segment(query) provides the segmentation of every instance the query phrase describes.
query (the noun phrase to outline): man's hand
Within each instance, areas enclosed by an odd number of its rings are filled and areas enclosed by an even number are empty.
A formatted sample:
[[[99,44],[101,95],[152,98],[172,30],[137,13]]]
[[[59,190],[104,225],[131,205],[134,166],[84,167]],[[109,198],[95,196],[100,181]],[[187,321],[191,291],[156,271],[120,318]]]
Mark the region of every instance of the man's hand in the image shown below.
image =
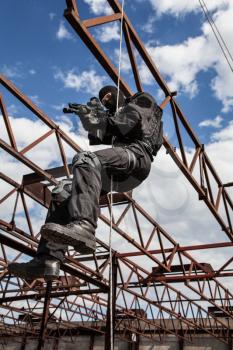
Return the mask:
[[[64,108],[63,111],[65,113],[73,113],[79,116],[82,124],[85,130],[89,132],[95,132],[96,129],[100,127],[101,128],[103,123],[104,127],[105,127],[105,122],[103,121],[107,116],[107,114],[104,108],[97,97],[92,97],[88,103],[87,101],[87,105],[80,104],[76,103],[70,103],[68,104],[68,108]]]
[[[90,108],[86,105],[79,104],[75,103],[70,103],[68,104],[69,108],[68,110],[72,113],[74,113],[81,116],[85,115],[90,114],[91,110],[91,108]]]

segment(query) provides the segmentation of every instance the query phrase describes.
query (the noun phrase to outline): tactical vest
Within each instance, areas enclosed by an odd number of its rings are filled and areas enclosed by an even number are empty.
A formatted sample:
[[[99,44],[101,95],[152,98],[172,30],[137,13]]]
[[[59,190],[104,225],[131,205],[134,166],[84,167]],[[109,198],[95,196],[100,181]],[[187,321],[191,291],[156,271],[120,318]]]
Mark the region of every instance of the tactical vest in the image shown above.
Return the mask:
[[[148,145],[155,157],[163,142],[163,127],[162,116],[163,112],[161,108],[157,104],[154,98],[150,94],[143,92],[139,92],[127,99],[127,102],[135,105],[135,108],[140,115],[141,119],[141,123],[140,127],[141,127],[139,139],[140,139]]]

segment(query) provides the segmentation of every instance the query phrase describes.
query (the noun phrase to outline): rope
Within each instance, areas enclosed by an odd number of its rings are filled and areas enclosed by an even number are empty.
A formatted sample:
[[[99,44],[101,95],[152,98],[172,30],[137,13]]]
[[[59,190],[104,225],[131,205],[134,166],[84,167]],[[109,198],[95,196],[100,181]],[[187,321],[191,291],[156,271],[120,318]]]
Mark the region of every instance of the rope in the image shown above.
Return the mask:
[[[232,72],[233,72],[233,68],[230,61],[232,61],[233,63],[233,58],[230,51],[229,50],[226,43],[223,38],[214,21],[210,14],[206,4],[204,0],[199,0],[199,3],[206,18],[212,30],[215,37],[224,56]],[[228,57],[227,55],[228,52]]]
[[[110,303],[109,301],[110,311],[110,349],[108,350],[114,350],[114,338],[113,333],[114,329],[113,320],[113,291],[112,260],[112,239],[113,217],[113,175],[111,175],[110,190],[110,223],[109,244],[109,253],[110,265],[109,270],[110,292],[109,297]],[[122,52],[123,27],[124,9],[124,0],[122,0],[121,24],[120,31],[120,44],[119,51],[118,72],[117,93],[117,100],[116,113],[118,112],[119,106],[120,81],[121,68]],[[114,142],[114,138],[112,138],[112,148],[114,147],[113,142]]]

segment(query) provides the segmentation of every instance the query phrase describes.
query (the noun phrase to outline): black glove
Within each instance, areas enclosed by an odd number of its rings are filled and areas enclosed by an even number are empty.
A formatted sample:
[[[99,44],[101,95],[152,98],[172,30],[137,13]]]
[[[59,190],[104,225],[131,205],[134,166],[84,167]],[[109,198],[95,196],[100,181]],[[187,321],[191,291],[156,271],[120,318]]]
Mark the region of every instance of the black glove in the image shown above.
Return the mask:
[[[79,104],[75,103],[70,103],[68,104],[69,106],[69,110],[70,110],[74,113],[78,115],[85,115],[90,113],[92,109],[90,108],[86,105]]]

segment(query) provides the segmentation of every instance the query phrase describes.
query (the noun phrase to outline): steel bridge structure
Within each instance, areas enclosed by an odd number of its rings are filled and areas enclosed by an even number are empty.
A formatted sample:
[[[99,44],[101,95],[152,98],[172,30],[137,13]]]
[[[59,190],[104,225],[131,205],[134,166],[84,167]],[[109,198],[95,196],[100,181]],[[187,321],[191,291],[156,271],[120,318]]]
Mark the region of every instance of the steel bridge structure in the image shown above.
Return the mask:
[[[167,232],[143,207],[134,197],[134,193],[115,193],[113,197],[113,234],[117,236],[120,242],[119,249],[112,249],[112,277],[113,293],[111,301],[110,296],[109,262],[110,257],[107,237],[110,225],[109,197],[100,197],[101,213],[99,219],[100,225],[97,231],[97,249],[95,254],[83,256],[70,249],[61,268],[62,274],[58,280],[47,283],[42,279],[29,282],[8,274],[8,263],[35,255],[40,235],[33,228],[31,206],[48,208],[51,195],[51,187],[57,184],[60,178],[71,177],[70,157],[67,153],[67,148],[74,154],[81,151],[80,146],[8,79],[1,75],[0,80],[1,87],[0,108],[8,140],[0,139],[1,150],[9,155],[15,160],[15,172],[19,163],[24,165],[25,172],[20,183],[5,173],[0,173],[0,180],[7,190],[6,194],[0,200],[0,209],[9,199],[12,204],[12,212],[8,221],[0,216],[0,327],[2,337],[28,337],[38,339],[38,349],[43,349],[46,339],[56,339],[59,343],[59,337],[81,334],[100,335],[105,335],[105,350],[110,349],[110,304],[113,308],[114,337],[120,338],[132,344],[132,334],[160,342],[164,341],[168,335],[174,335],[182,341],[192,342],[193,337],[200,332],[205,332],[225,343],[231,343],[231,331],[228,323],[233,317],[232,305],[233,293],[220,281],[233,276],[233,272],[228,268],[233,260],[228,257],[224,263],[216,269],[206,262],[196,260],[192,255],[194,250],[225,249],[233,246],[232,214],[233,210],[233,202],[228,189],[233,183],[224,184],[194,131],[176,100],[176,93],[171,91],[152,60],[126,13],[123,13],[123,29],[124,39],[137,91],[143,91],[143,86],[137,61],[139,57],[154,78],[155,89],[160,91],[164,97],[160,102],[161,108],[169,111],[174,127],[177,144],[176,149],[164,135],[163,144],[166,152],[197,193],[197,199],[205,204],[219,226],[219,231],[225,233],[226,239],[216,243],[185,246],[173,239],[173,232]],[[116,85],[118,80],[118,70],[91,33],[91,28],[121,20],[122,10],[120,3],[116,0],[106,0],[114,13],[102,17],[82,19],[79,14],[79,0],[66,0],[67,6],[64,12],[64,17]],[[31,112],[45,127],[47,131],[22,149],[17,143],[17,136],[13,131],[4,97],[6,93],[11,94]],[[49,169],[44,169],[32,159],[31,155],[38,149],[42,143],[51,139],[55,142],[60,154],[60,165]],[[21,206],[28,228],[23,230],[17,222],[17,210]],[[120,78],[120,87],[126,97],[133,93],[127,82]],[[184,139],[190,143],[195,151],[191,158],[184,144]],[[127,220],[133,221],[132,229],[124,224]],[[127,249],[120,250],[125,245]]]

